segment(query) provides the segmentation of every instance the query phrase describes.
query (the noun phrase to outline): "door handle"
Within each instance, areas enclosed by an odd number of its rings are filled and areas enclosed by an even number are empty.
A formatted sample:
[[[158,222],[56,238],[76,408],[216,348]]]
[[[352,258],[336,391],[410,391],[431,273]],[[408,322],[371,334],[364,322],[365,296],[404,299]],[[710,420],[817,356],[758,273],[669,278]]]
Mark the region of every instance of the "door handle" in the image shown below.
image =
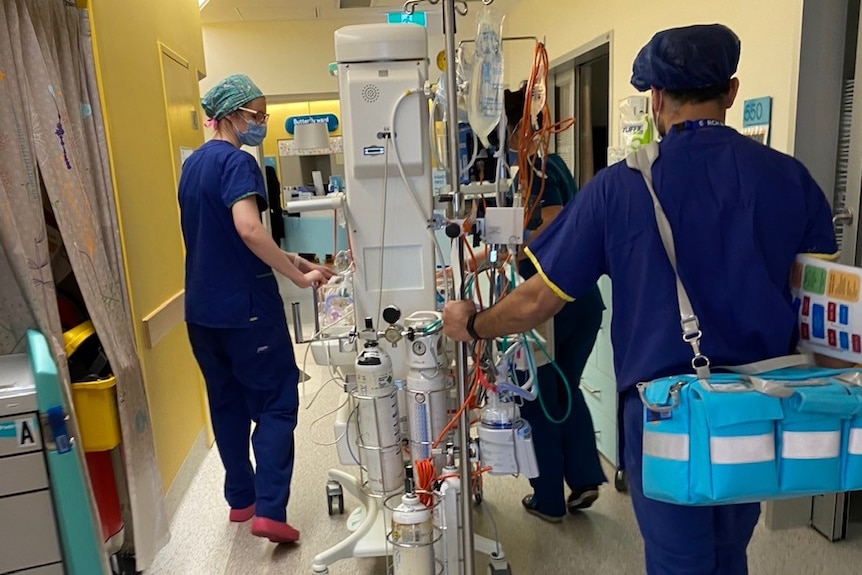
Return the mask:
[[[603,391],[592,388],[588,385],[586,383],[583,378],[582,380],[581,378],[581,387],[589,393],[594,396],[598,398],[601,394],[602,392]]]
[[[852,210],[848,208],[844,208],[835,213],[832,220],[833,222],[833,226],[847,226],[852,224],[854,220],[854,214]]]

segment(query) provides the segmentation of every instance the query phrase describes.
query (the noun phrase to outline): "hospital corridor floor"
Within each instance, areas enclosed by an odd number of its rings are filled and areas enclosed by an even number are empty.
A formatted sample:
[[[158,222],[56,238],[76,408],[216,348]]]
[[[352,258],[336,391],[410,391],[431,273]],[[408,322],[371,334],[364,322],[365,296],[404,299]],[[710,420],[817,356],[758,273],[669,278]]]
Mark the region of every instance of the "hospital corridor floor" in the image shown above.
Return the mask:
[[[228,508],[222,496],[223,471],[216,448],[210,449],[171,521],[171,540],[145,575],[183,575],[310,574],[314,556],[341,541],[348,533],[345,523],[347,514],[328,516],[325,491],[327,469],[339,468],[335,448],[315,445],[332,441],[332,416],[313,422],[338,406],[345,396],[338,386],[324,383],[330,378],[326,369],[315,366],[309,356],[307,371],[311,377],[300,390],[302,403],[296,435],[297,455],[287,520],[302,532],[300,544],[279,546],[249,534],[249,523],[235,524],[228,523]],[[499,537],[514,575],[557,574],[565,575],[622,574],[643,573],[642,545],[628,496],[615,491],[612,485],[603,485],[600,498],[591,509],[577,516],[567,516],[562,524],[553,526],[523,512],[520,499],[531,490],[526,478],[490,477],[485,481],[484,494],[488,509],[476,507],[475,532],[495,538],[492,514],[499,530]],[[760,523],[748,552],[752,575],[795,574],[853,575],[862,572],[862,525],[857,525],[846,542],[830,543],[811,529],[769,531]],[[374,575],[385,573],[385,561],[370,559],[348,559],[330,566],[331,575]],[[476,555],[477,574],[487,572],[487,558]],[[345,493],[345,505],[347,513],[358,504]],[[305,345],[296,345],[297,357],[301,367]],[[611,466],[605,466],[609,477],[613,477]],[[309,408],[310,400],[319,392],[319,396]],[[668,533],[669,537],[686,536]]]

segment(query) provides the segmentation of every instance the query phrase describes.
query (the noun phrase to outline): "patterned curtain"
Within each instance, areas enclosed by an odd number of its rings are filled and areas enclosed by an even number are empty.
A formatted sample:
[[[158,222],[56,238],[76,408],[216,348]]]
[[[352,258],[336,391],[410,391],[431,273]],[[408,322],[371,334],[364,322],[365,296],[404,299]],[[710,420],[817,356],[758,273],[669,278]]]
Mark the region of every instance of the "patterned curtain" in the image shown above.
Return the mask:
[[[146,569],[168,538],[168,527],[141,369],[136,350],[117,225],[117,215],[94,65],[87,12],[64,0],[3,0],[0,4],[0,102],[5,107],[0,117],[0,355],[23,351],[26,330],[33,327],[44,333],[51,343],[70,397],[54,279],[51,270],[44,201],[50,202],[73,271],[90,316],[116,376],[128,502],[124,509],[127,547],[133,547],[139,571]]]

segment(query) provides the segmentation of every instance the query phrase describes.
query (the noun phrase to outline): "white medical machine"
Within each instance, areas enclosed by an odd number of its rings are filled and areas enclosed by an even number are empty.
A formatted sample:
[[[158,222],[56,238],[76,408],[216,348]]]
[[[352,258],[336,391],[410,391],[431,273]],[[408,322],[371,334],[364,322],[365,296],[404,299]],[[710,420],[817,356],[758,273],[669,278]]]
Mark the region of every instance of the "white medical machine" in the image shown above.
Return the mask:
[[[489,556],[489,574],[511,574],[500,543],[472,533],[472,499],[482,500],[477,481],[480,474],[538,476],[529,424],[519,417],[518,402],[536,399],[532,377],[526,382],[510,381],[509,374],[517,367],[534,367],[527,335],[477,348],[471,365],[464,344],[452,348],[442,336],[442,318],[437,306],[439,272],[444,259],[434,231],[445,227],[457,248],[452,274],[461,275],[455,286],[467,285],[462,270],[464,232],[464,204],[459,188],[458,122],[447,122],[450,213],[446,219],[434,215],[430,106],[437,89],[429,79],[427,29],[414,25],[370,24],[344,27],[334,33],[343,130],[346,191],[323,198],[286,204],[289,212],[338,209],[349,231],[351,257],[348,270],[333,282],[336,294],[353,307],[334,322],[328,322],[328,296],[315,311],[320,324],[310,346],[315,361],[339,374],[348,397],[337,413],[334,429],[340,464],[359,467],[358,477],[337,469],[328,472],[327,495],[330,515],[344,512],[344,490],[361,503],[347,518],[349,537],[315,557],[311,572],[324,575],[336,561],[359,557],[387,557],[387,571],[395,575],[475,575],[474,550]],[[466,6],[454,0],[425,0],[442,6],[447,50],[447,86],[456,86],[454,19]],[[520,243],[523,208],[498,208],[492,229],[507,228],[490,243]],[[476,103],[486,125],[504,124],[502,117],[493,118],[494,107],[502,109],[502,86],[497,86]],[[479,25],[482,42],[502,44],[499,31]],[[480,408],[477,437],[470,438],[470,420]],[[457,97],[447,100],[448,118],[457,118]],[[444,270],[444,291],[454,291]],[[411,12],[418,1],[408,1],[404,10]],[[478,290],[478,278],[471,278],[472,290]],[[534,336],[539,345],[548,339]]]

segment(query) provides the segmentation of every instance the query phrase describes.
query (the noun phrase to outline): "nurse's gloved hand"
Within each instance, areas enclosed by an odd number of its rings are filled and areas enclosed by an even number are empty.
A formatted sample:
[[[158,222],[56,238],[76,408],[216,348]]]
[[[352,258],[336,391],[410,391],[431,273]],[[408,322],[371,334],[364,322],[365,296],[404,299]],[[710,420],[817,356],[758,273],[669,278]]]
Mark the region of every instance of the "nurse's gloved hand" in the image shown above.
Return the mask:
[[[327,279],[321,271],[315,269],[311,271],[304,274],[304,278],[307,282],[306,285],[300,286],[299,287],[307,288],[308,287],[314,287],[326,283]]]

